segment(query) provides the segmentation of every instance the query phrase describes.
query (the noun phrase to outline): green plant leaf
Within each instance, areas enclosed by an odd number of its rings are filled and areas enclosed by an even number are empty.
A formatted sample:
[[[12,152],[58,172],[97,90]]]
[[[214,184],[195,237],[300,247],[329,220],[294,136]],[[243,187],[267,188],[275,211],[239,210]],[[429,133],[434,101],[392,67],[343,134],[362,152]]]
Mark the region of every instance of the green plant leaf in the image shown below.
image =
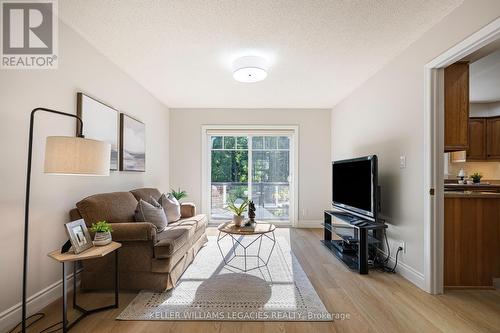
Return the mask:
[[[98,232],[111,232],[113,231],[110,224],[105,221],[98,221],[97,223],[93,223],[91,226],[90,230],[93,232],[97,233]]]
[[[227,208],[236,215],[238,216],[242,216],[247,208],[249,204],[249,203],[248,199],[246,199],[240,204],[236,204],[234,199],[231,199],[227,204]]]
[[[178,200],[180,200],[186,197],[187,197],[187,192],[185,190],[181,190],[180,187],[177,191],[172,188],[171,191],[172,196],[173,196]]]
[[[472,174],[471,177],[474,181],[479,182],[483,176],[480,173],[476,172]]]

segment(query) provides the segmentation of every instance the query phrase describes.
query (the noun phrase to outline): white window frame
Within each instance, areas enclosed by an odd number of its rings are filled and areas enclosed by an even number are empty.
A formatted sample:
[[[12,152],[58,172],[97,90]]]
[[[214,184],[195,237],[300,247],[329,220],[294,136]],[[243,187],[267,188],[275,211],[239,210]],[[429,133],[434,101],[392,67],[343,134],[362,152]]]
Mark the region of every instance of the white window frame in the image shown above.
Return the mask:
[[[273,136],[285,135],[290,137],[290,145],[289,149],[290,155],[290,202],[292,207],[289,212],[289,222],[284,222],[276,223],[277,226],[286,226],[297,227],[298,223],[298,179],[299,129],[299,125],[201,125],[202,136],[202,178],[201,191],[202,195],[201,202],[201,209],[202,213],[206,214],[210,222],[211,194],[210,196],[211,181],[210,177],[211,155],[211,142],[208,137],[217,135],[222,136],[235,136],[250,135],[255,136],[259,135],[266,136],[266,135]],[[250,172],[252,167],[250,162],[249,167]],[[249,148],[249,159],[251,155]]]

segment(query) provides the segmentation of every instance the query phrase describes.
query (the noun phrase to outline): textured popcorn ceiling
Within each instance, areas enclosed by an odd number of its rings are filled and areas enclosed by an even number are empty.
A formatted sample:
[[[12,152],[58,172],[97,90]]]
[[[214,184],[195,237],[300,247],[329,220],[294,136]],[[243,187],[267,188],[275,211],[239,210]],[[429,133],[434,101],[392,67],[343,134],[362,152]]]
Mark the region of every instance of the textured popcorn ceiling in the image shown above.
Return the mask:
[[[354,89],[460,4],[463,0],[330,0],[284,0],[250,1],[228,0],[135,1],[129,0],[65,0],[59,2],[60,17],[154,95],[170,107],[223,107],[227,108],[260,107],[332,107]],[[232,59],[242,55],[263,55],[271,64],[268,78],[262,82],[250,84],[239,83],[233,80],[231,70]]]

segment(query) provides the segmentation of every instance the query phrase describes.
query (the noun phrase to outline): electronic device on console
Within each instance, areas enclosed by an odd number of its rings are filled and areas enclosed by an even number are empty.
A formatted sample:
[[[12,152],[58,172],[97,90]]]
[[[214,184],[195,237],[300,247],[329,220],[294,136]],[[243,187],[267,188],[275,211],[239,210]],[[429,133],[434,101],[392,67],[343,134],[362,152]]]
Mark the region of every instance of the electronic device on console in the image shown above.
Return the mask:
[[[334,210],[324,211],[324,237],[323,244],[329,248],[334,254],[350,268],[357,271],[361,274],[368,274],[369,252],[373,253],[379,245],[381,237],[378,232],[388,227],[378,219],[380,208],[380,188],[378,184],[378,160],[376,154],[357,158],[332,162],[332,205]]]

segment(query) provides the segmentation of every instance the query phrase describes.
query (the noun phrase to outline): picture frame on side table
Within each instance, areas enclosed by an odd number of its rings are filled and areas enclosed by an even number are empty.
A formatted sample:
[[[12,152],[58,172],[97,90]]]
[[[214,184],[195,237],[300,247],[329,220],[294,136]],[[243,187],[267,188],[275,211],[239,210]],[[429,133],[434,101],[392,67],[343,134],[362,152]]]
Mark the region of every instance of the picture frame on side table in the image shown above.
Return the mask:
[[[109,142],[111,145],[110,170],[117,171],[119,166],[118,127],[119,111],[107,105],[102,102],[87,95],[81,92],[77,92],[77,116],[81,118],[85,124],[82,134],[88,139],[91,139]],[[79,127],[79,122],[76,123]],[[77,127],[77,132],[80,130]]]
[[[66,230],[71,243],[75,254],[78,254],[94,246],[89,232],[83,219],[78,219],[80,220],[73,221],[65,224]]]
[[[145,125],[144,123],[121,112],[120,117],[120,171],[126,171],[145,172],[146,156],[146,142]]]

